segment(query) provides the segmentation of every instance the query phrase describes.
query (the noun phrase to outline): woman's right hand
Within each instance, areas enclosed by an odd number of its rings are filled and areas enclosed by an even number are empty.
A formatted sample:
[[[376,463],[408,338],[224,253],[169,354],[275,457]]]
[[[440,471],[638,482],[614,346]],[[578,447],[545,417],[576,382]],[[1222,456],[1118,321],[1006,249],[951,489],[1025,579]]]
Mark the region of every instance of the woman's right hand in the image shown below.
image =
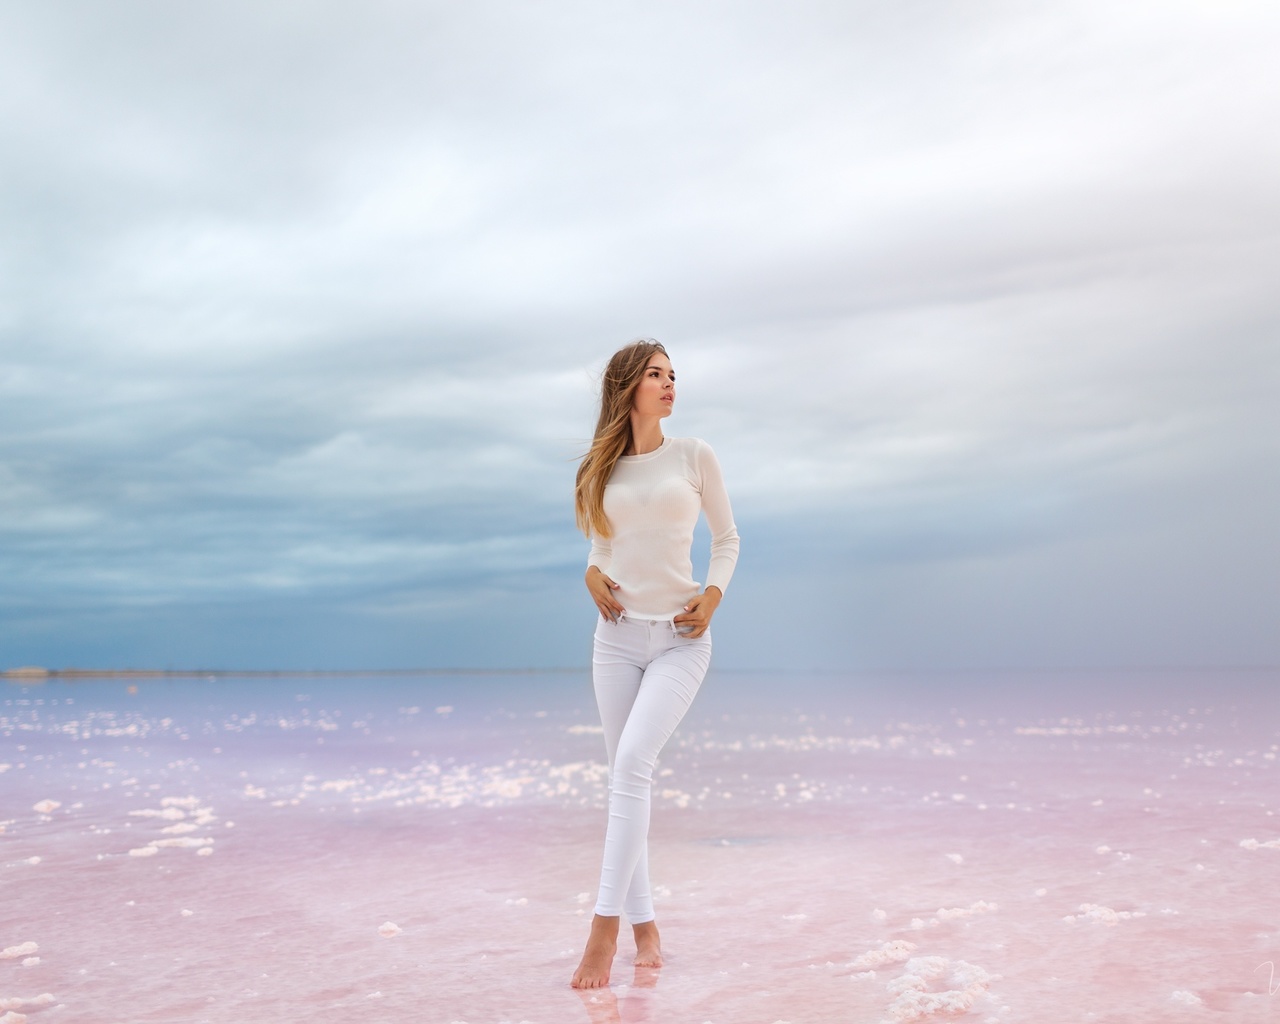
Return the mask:
[[[613,591],[618,590],[620,586],[596,567],[591,565],[586,573],[585,583],[603,619],[616,623],[625,610],[613,596]]]

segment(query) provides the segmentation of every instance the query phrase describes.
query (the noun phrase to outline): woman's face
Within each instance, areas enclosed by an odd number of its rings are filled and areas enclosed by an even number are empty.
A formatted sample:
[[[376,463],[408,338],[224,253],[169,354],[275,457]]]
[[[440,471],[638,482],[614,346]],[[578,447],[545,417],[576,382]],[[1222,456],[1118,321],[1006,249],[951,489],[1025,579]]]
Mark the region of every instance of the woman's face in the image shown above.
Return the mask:
[[[656,351],[649,359],[634,395],[633,411],[643,416],[665,417],[671,414],[675,397],[675,375],[667,356]]]

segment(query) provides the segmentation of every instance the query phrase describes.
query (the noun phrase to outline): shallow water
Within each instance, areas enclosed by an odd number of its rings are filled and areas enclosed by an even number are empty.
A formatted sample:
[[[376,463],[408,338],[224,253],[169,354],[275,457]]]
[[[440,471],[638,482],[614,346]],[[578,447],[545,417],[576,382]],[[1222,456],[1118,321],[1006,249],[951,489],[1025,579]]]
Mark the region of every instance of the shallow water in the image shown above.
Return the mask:
[[[1280,854],[1280,675],[1273,673],[785,678],[714,673],[660,762],[650,856],[667,961],[662,971],[633,971],[625,935],[609,991],[580,995],[567,987],[588,924],[604,824],[604,756],[585,674],[51,682],[0,689],[0,1022],[309,1021],[320,1015],[384,1022],[683,1022],[723,1024],[966,1019],[994,1022],[1280,1020]]]

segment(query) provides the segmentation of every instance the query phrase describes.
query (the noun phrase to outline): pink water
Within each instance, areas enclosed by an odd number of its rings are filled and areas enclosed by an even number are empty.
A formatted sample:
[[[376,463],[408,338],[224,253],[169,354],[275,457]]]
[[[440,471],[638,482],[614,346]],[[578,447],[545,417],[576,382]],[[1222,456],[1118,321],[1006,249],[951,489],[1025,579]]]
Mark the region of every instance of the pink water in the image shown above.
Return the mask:
[[[608,991],[580,995],[567,986],[586,933],[604,823],[603,755],[585,675],[178,681],[106,681],[5,687],[0,706],[0,1022],[368,1021],[469,1024],[640,1021],[711,1024],[967,1020],[1010,1022],[1280,1021],[1280,789],[1280,675],[1254,674],[864,678],[713,675],[659,766],[651,855],[667,964],[659,971],[633,971],[625,935]]]

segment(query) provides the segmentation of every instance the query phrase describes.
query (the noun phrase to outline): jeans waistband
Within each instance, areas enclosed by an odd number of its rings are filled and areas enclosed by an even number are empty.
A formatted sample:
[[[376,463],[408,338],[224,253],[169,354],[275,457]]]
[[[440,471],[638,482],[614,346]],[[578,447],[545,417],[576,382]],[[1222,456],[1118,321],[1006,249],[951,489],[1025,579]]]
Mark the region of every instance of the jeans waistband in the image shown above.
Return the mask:
[[[664,626],[676,634],[682,635],[692,627],[677,626],[673,616],[644,616],[624,613],[618,616],[618,623],[624,622],[639,626],[653,627]]]

